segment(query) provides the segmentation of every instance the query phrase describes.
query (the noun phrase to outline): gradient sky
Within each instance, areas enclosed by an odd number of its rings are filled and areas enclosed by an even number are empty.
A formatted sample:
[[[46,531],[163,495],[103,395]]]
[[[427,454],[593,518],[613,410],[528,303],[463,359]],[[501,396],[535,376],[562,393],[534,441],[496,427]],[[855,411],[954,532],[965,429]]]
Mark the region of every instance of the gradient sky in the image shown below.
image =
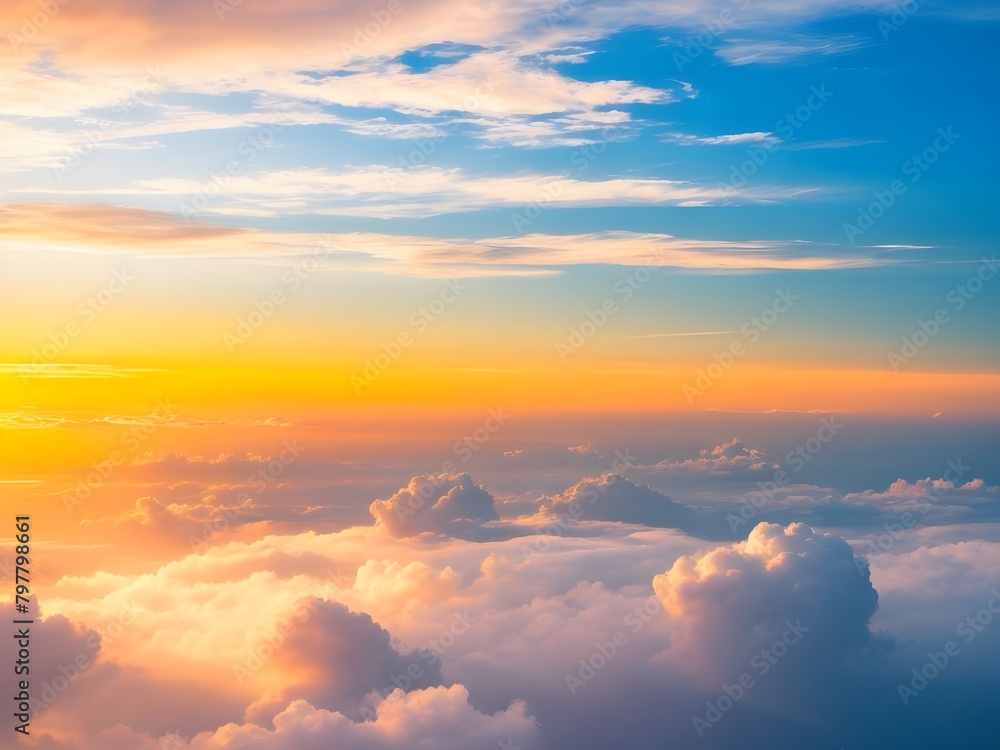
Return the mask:
[[[800,747],[983,747],[984,708],[996,700],[1000,626],[962,644],[963,659],[911,707],[896,685],[992,599],[1000,553],[1000,335],[996,3],[967,0],[900,3],[839,0],[556,0],[170,1],[13,0],[0,18],[0,508],[35,518],[41,686],[82,653],[90,666],[36,711],[32,747],[61,750],[397,748]],[[707,733],[693,720],[792,619],[816,628],[786,665]],[[579,694],[565,680],[625,623],[631,645]],[[245,681],[232,671],[291,621],[289,639]],[[448,631],[459,640],[428,665],[419,649]],[[417,660],[424,672],[399,692],[383,689]],[[409,517],[398,512],[428,481],[431,500]],[[652,602],[648,626],[631,633],[627,613]],[[885,545],[877,541],[908,512],[919,520]],[[747,518],[748,503],[782,472],[787,476]],[[449,628],[466,612],[481,623],[459,634]],[[589,511],[555,533],[576,501]]]

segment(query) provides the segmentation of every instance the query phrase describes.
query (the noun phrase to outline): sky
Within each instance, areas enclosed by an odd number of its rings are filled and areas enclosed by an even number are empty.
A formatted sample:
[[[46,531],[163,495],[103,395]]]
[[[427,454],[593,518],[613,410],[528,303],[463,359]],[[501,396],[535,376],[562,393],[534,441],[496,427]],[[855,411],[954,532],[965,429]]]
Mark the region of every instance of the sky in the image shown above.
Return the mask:
[[[11,0],[0,15],[0,523],[0,606],[13,608],[18,554],[13,518],[31,515],[33,653],[29,736],[3,726],[0,746],[71,750],[398,748],[766,748],[983,747],[998,696],[1000,588],[1000,335],[996,6],[993,2],[796,0],[462,0],[301,0],[269,6],[254,0]],[[3,664],[16,660],[10,638],[0,639]]]

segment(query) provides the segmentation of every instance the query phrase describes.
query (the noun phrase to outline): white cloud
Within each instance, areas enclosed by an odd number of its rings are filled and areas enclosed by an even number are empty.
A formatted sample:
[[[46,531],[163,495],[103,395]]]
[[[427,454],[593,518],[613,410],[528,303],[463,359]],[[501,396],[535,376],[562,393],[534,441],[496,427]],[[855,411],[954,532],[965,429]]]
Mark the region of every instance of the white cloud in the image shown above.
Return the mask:
[[[442,475],[428,477],[414,477],[407,486],[385,500],[375,500],[369,508],[378,525],[386,529],[395,536],[409,536],[426,531],[446,533],[499,518],[494,507],[494,497],[481,487],[474,484],[468,474]]]
[[[827,269],[877,266],[892,262],[890,258],[860,247],[845,248],[798,241],[717,241],[680,238],[662,234],[611,231],[572,235],[531,234],[471,240],[368,233],[317,234],[238,229],[183,221],[159,212],[101,206],[34,205],[0,207],[0,227],[5,228],[5,247],[10,250],[38,249],[189,257],[250,257],[284,263],[307,255],[326,268],[364,269],[431,277],[548,274],[571,265],[602,264],[699,269],[715,272],[778,269]],[[590,190],[584,186],[575,193],[582,201]],[[509,185],[511,202],[515,199],[514,185]]]
[[[520,222],[512,221],[512,229],[531,225],[537,205],[543,208],[639,205],[697,206],[798,200],[815,195],[815,187],[765,187],[741,189],[709,186],[681,180],[622,178],[582,180],[564,174],[523,172],[511,175],[476,175],[459,168],[424,167],[404,168],[369,164],[336,172],[317,167],[226,176],[221,189],[210,180],[163,178],[135,181],[134,186],[103,191],[112,195],[176,195],[179,210],[188,215],[239,214],[251,209],[259,215],[281,216],[293,214],[344,215],[383,218],[422,217],[490,209],[520,209]],[[545,136],[527,131],[523,136],[529,140]]]
[[[862,40],[852,36],[819,37],[798,34],[778,39],[752,39],[742,38],[728,39],[715,53],[731,65],[742,65],[755,64],[774,65],[793,62],[807,56],[831,56],[859,49],[863,44]]]
[[[780,139],[770,132],[750,132],[746,133],[712,136],[698,136],[680,133],[673,133],[665,136],[665,140],[687,146],[696,145],[723,146],[751,144],[757,144],[772,145],[780,142]]]
[[[779,469],[779,465],[771,462],[763,451],[746,447],[739,438],[734,437],[731,441],[716,446],[710,449],[701,449],[697,458],[676,461],[665,460],[647,468],[669,472],[683,472],[730,474],[747,472],[751,473]]]

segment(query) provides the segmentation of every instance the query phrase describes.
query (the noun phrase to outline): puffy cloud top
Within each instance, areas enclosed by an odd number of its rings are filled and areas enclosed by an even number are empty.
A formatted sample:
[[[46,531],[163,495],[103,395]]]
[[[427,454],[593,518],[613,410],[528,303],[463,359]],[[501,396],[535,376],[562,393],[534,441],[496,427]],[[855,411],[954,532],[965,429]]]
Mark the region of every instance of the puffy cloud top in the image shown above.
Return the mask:
[[[375,500],[370,507],[370,511],[378,524],[397,537],[411,536],[424,532],[451,533],[479,523],[498,519],[493,496],[481,487],[474,484],[470,476],[464,473],[454,475],[444,474],[428,477],[422,476],[414,477],[405,488],[401,489],[387,500]]]
[[[677,622],[681,649],[697,665],[702,675],[727,679],[754,653],[780,639],[791,626],[801,625],[806,633],[796,651],[809,652],[822,664],[834,662],[850,649],[867,646],[873,638],[867,626],[878,605],[878,595],[870,581],[866,565],[856,560],[850,546],[841,538],[817,533],[801,522],[785,526],[761,522],[751,532],[747,541],[678,559],[669,570],[653,579],[654,589],[671,617]]]
[[[676,502],[668,496],[655,491],[644,485],[638,485],[620,475],[610,473],[597,478],[587,478],[552,498],[543,511],[546,515],[565,516],[580,520],[598,520],[682,529],[689,533],[710,538],[733,538],[720,517]]]

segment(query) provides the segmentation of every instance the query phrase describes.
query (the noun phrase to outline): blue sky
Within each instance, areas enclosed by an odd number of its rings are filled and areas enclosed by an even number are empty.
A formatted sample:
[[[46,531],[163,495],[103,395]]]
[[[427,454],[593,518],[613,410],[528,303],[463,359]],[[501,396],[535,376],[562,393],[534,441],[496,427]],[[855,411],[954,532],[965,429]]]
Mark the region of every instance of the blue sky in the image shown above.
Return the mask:
[[[995,10],[988,5],[922,2],[908,15],[891,5],[692,3],[689,14],[627,6],[618,16],[600,4],[564,3],[559,21],[523,8],[493,9],[497,31],[455,22],[437,33],[408,20],[406,6],[356,56],[346,59],[331,40],[302,41],[304,53],[287,64],[259,55],[236,56],[255,46],[295,47],[237,10],[219,20],[208,41],[188,36],[179,51],[147,33],[147,44],[106,54],[69,44],[73,15],[68,11],[13,54],[24,88],[7,103],[6,198],[45,227],[26,246],[55,250],[110,223],[86,207],[99,204],[136,232],[83,243],[88,252],[131,248],[150,258],[177,253],[168,237],[189,231],[192,254],[269,264],[314,250],[320,235],[330,235],[346,249],[314,283],[317,300],[357,286],[379,304],[367,316],[391,331],[398,316],[382,291],[404,303],[426,295],[427,279],[460,274],[474,278],[476,293],[465,314],[512,343],[519,324],[545,348],[616,283],[624,267],[647,262],[651,238],[684,255],[658,261],[655,279],[579,359],[659,363],[710,357],[714,338],[636,343],[632,337],[655,333],[731,330],[768,300],[776,288],[791,285],[806,299],[746,360],[886,370],[886,353],[995,253],[999,226],[996,183]],[[909,368],[915,371],[996,373],[998,296],[979,294]],[[186,302],[203,311],[238,310],[255,287],[238,283]],[[218,226],[267,234],[264,243],[213,242]],[[236,60],[219,79],[195,55]],[[427,237],[448,245],[432,263],[422,248]],[[348,44],[378,8],[344,28]],[[170,277],[184,277],[189,266],[166,257]],[[54,206],[81,207],[57,220],[48,220]],[[489,250],[472,258],[468,243],[478,240]],[[170,298],[170,288],[148,289],[149,298]],[[167,18],[164,27],[183,31],[185,20]],[[340,312],[329,312],[323,324],[341,325]],[[210,279],[220,279],[218,267],[203,266]],[[353,232],[378,235],[363,244]],[[871,210],[884,214],[862,227]],[[893,199],[883,212],[877,195]]]
[[[24,746],[68,750],[547,750],[984,748],[996,734],[1000,544],[1000,302],[997,2],[857,0],[592,0],[7,0],[0,10],[0,308],[0,508],[33,516],[32,643],[33,734]],[[16,544],[0,531],[0,580],[12,583]],[[0,639],[0,663],[16,659],[10,639]]]

